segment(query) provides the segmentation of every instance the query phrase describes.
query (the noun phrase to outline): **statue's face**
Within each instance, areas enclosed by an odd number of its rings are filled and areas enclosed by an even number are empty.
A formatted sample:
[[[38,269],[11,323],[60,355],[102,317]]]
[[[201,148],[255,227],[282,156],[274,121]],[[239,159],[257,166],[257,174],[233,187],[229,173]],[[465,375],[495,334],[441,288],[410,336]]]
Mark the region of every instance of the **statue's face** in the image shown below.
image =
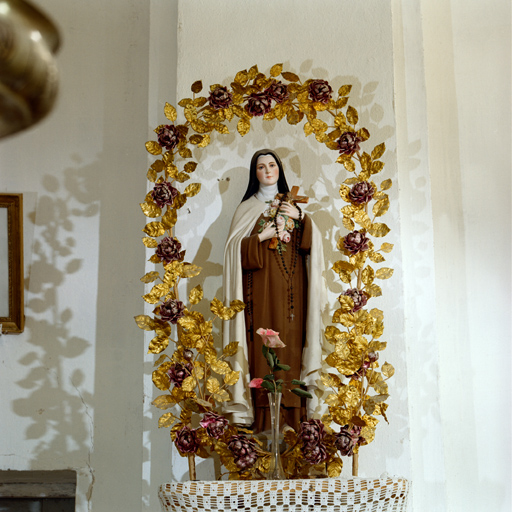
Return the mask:
[[[272,155],[263,155],[258,157],[256,168],[256,175],[259,182],[263,185],[273,185],[278,182],[279,176],[279,168],[277,163],[275,159]]]

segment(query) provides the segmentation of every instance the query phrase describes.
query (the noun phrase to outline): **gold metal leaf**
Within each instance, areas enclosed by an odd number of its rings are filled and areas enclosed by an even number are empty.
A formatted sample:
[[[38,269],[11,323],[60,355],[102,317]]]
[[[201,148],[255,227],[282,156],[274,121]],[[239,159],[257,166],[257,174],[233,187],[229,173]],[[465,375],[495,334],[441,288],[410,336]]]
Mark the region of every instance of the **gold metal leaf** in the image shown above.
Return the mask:
[[[149,237],[144,237],[142,240],[144,245],[148,248],[155,248],[158,246],[158,242],[153,238]]]
[[[201,189],[201,184],[199,183],[192,183],[185,188],[184,193],[187,197],[192,197],[198,194]]]
[[[194,264],[187,263],[183,264],[180,274],[182,278],[189,278],[194,277],[200,274],[202,268]]]
[[[156,156],[161,154],[162,152],[162,147],[155,141],[147,141],[145,145],[147,151],[151,154]]]
[[[342,162],[345,168],[348,172],[355,172],[356,168],[355,163],[351,160],[346,160],[346,159]],[[342,158],[340,157],[337,159],[339,160]]]
[[[377,160],[377,161],[372,162],[371,167],[371,175],[379,173],[384,167],[384,163],[381,161]]]
[[[165,336],[157,336],[151,340],[150,345],[149,343],[148,353],[158,354],[162,352],[162,351],[166,349],[169,343],[169,338]]]
[[[291,72],[282,72],[281,74],[284,79],[290,82],[296,82],[300,81],[300,77],[295,74]]]
[[[162,223],[158,222],[154,222],[148,223],[142,231],[144,232],[151,237],[155,238],[161,236],[165,233],[165,229]]]
[[[338,273],[342,271],[345,271],[350,273],[354,271],[355,267],[351,264],[348,262],[343,260],[339,260],[333,264],[333,270]]]
[[[390,179],[386,179],[388,180],[384,180],[381,184],[381,190],[388,190],[392,185],[392,180]]]
[[[236,354],[238,350],[239,342],[230,342],[223,350],[223,356],[228,357],[230,357]]]
[[[342,313],[347,313],[351,312],[354,307],[354,303],[352,298],[349,296],[343,295],[339,295],[338,300],[341,306],[339,310]]]
[[[158,408],[164,410],[169,408],[175,405],[175,401],[171,395],[161,395],[152,401],[152,406],[153,405]]]
[[[168,230],[172,228],[176,223],[177,219],[177,211],[173,208],[169,209],[168,209],[162,218],[162,224],[166,230]]]
[[[148,171],[146,176],[148,180],[149,181],[155,183],[158,177],[158,176],[157,172],[153,169],[151,167]]]
[[[377,270],[375,276],[379,279],[386,279],[390,278],[393,274],[394,270],[391,268],[381,268]]]
[[[240,372],[238,371],[231,371],[225,375],[224,381],[224,385],[225,384],[229,386],[236,384],[238,381]]]
[[[373,236],[378,237],[382,237],[389,233],[390,229],[386,224],[380,223],[375,223],[370,227],[372,228],[368,228],[368,232]]]
[[[134,317],[137,324],[139,328],[148,331],[153,331],[155,327],[155,323],[153,318],[152,318],[147,315],[138,315]]]
[[[360,208],[361,209],[356,210],[354,214],[354,220],[361,226],[369,231],[370,231],[371,227],[372,227],[372,223],[368,215],[364,209]]]
[[[352,231],[355,229],[355,225],[353,221],[349,217],[345,216],[343,216],[343,220],[342,221],[343,225],[348,231]]]
[[[343,466],[343,462],[338,458],[335,458],[330,461],[327,466],[327,473],[329,478],[335,478],[340,476],[342,471]]]
[[[166,101],[164,109],[164,113],[167,118],[168,119],[173,122],[176,121],[177,117],[177,112],[174,106],[173,106],[167,102]]]
[[[331,343],[336,343],[341,332],[337,327],[333,326],[327,326],[325,330],[325,339]]]
[[[343,183],[340,187],[339,193],[341,198],[346,202],[350,203],[349,193],[351,189],[346,185],[344,184]]]
[[[202,300],[203,296],[203,291],[201,285],[197,285],[197,286],[193,288],[190,292],[189,296],[189,300],[190,304],[194,305],[198,303]]]
[[[348,96],[351,90],[352,86],[353,85],[344,85],[339,88],[338,93],[339,96]]]
[[[190,158],[192,157],[192,153],[190,149],[186,147],[182,147],[179,151],[180,156],[185,159]]]
[[[192,375],[187,377],[183,380],[183,381],[181,386],[182,390],[188,392],[193,391],[196,386],[196,378]]]
[[[377,217],[381,216],[387,212],[389,208],[390,204],[388,195],[384,195],[384,197],[376,202],[373,207],[373,214]]]
[[[222,402],[229,401],[230,399],[230,397],[228,393],[225,389],[222,389],[217,392],[218,393],[213,393],[212,395],[214,399],[218,402]]]
[[[151,271],[147,273],[140,279],[140,280],[145,283],[150,283],[155,281],[159,276],[159,272],[157,271]]]
[[[194,82],[191,87],[191,91],[196,94],[200,92],[202,92],[201,91],[203,87],[202,82],[201,80],[197,80],[199,81]]]
[[[362,282],[367,286],[372,284],[374,279],[375,273],[373,268],[369,266],[365,267],[361,274]]]
[[[172,427],[173,424],[177,421],[178,421],[178,418],[173,415],[173,414],[169,412],[164,414],[159,418],[158,424],[159,428],[165,427],[167,428]]]
[[[304,132],[306,136],[306,137],[314,133],[314,131],[313,127],[311,123],[307,122],[304,126]]]
[[[353,126],[357,125],[358,119],[358,114],[357,110],[353,107],[352,106],[348,106],[347,111],[347,119],[349,123]]]
[[[257,65],[255,65],[251,67],[248,72],[248,78],[249,80],[253,80],[259,74]]]
[[[390,363],[386,362],[382,365],[381,370],[382,374],[386,377],[389,378],[393,376],[395,371],[393,366]]]
[[[328,127],[327,123],[319,119],[312,119],[311,124],[316,134],[317,133],[322,133],[326,131],[327,131]]]
[[[325,386],[331,388],[338,388],[342,386],[341,380],[339,376],[335,374],[329,373],[322,373],[321,377],[321,381],[324,385]]]
[[[187,196],[186,198],[185,194],[179,194],[175,199],[173,203],[173,205],[175,209],[179,209],[183,207],[185,204],[187,200]]]
[[[187,162],[184,167],[185,172],[190,173],[194,172],[198,164],[196,162],[190,161],[192,162]]]
[[[213,394],[218,392],[220,389],[220,385],[219,381],[215,378],[212,377],[207,380],[206,387],[209,392]]]
[[[232,371],[228,363],[227,362],[216,359],[216,360],[212,362],[211,367],[214,372],[221,375],[225,375],[231,372]]]
[[[377,297],[382,295],[382,291],[380,287],[379,286],[375,284],[371,284],[371,285],[365,287],[365,293],[366,293],[371,297]]]
[[[375,147],[372,152],[371,155],[372,160],[376,160],[380,158],[384,153],[386,149],[385,143],[383,142]]]
[[[279,76],[281,73],[283,68],[283,64],[282,63],[280,64],[274,64],[270,70],[270,76],[275,77]]]
[[[240,134],[241,136],[245,136],[250,130],[251,125],[249,120],[242,118],[238,121],[237,126],[237,130]]]
[[[375,263],[380,263],[384,261],[385,261],[385,259],[380,253],[372,251],[369,251],[368,256],[371,261]]]
[[[287,114],[287,122],[292,125],[298,124],[300,122],[301,118],[299,112],[294,109],[290,109]]]
[[[161,208],[159,207],[154,203],[150,203],[144,202],[146,203],[140,203],[140,206],[145,216],[154,218],[160,216],[162,212]]]
[[[368,177],[369,177],[371,166],[371,158],[369,154],[365,152],[362,153],[360,160],[360,164],[362,169],[367,172]],[[363,179],[367,179],[366,177]]]
[[[164,391],[170,389],[170,380],[167,371],[172,365],[169,363],[165,363],[157,369],[153,371],[152,376],[152,380],[155,386],[159,389]]]
[[[348,217],[353,217],[355,212],[360,208],[356,208],[354,205],[350,204],[345,206],[341,209],[342,214]]]
[[[237,313],[238,313],[244,310],[245,308],[245,304],[243,301],[235,299],[230,302],[230,308]]]
[[[387,253],[390,253],[392,250],[394,245],[389,243],[383,243],[381,246],[380,251]]]
[[[160,303],[160,298],[157,294],[151,293],[149,293],[142,296],[142,297],[144,301],[150,304],[157,304],[159,301]]]
[[[202,141],[197,146],[203,148],[209,145],[211,140],[210,137],[211,136],[207,133],[205,134],[204,135]]]
[[[210,305],[210,310],[218,317],[223,320],[229,320],[235,315],[235,311],[230,308],[225,307],[221,301],[214,297]]]

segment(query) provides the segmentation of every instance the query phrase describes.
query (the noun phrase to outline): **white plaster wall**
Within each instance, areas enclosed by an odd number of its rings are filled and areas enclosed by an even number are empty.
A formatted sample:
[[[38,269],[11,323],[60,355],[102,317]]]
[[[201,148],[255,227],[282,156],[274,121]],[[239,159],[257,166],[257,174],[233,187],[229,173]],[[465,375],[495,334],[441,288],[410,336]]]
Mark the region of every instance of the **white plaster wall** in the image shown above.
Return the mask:
[[[3,336],[0,340],[0,432],[0,468],[21,470],[74,469],[78,470],[78,511],[135,510],[140,509],[142,464],[142,337],[132,318],[139,312],[142,288],[138,279],[143,271],[145,254],[139,239],[144,222],[136,205],[145,187],[146,156],[143,145],[147,137],[149,4],[122,0],[96,1],[41,0],[37,2],[60,27],[63,45],[58,55],[61,87],[57,105],[48,118],[30,130],[0,142],[0,192],[23,192],[25,201],[26,331],[18,336]]]

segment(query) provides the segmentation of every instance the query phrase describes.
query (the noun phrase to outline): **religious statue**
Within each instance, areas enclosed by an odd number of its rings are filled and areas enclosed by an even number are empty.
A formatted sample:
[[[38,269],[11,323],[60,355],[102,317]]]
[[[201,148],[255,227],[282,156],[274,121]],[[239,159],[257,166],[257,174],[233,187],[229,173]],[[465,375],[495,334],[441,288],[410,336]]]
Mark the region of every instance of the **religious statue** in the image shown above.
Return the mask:
[[[307,198],[297,196],[298,186],[289,190],[280,158],[274,151],[263,149],[255,153],[251,160],[249,182],[246,192],[234,215],[225,248],[224,265],[224,298],[227,303],[235,299],[243,300],[246,305],[244,312],[227,321],[224,327],[223,340],[225,345],[232,341],[238,341],[240,347],[234,361],[234,369],[241,372],[239,381],[232,389],[232,401],[226,403],[224,411],[234,423],[252,426],[255,433],[270,429],[270,421],[266,389],[249,389],[250,378],[264,376],[269,370],[261,352],[262,340],[255,332],[260,328],[276,330],[287,347],[278,349],[278,358],[292,368],[278,377],[289,381],[296,379],[304,381],[310,393],[316,387],[322,358],[322,332],[321,311],[324,305],[323,260],[322,242],[320,234],[310,217],[302,212],[299,203],[306,202]],[[287,391],[282,396],[281,420],[297,430],[300,423],[311,415],[315,404]]]

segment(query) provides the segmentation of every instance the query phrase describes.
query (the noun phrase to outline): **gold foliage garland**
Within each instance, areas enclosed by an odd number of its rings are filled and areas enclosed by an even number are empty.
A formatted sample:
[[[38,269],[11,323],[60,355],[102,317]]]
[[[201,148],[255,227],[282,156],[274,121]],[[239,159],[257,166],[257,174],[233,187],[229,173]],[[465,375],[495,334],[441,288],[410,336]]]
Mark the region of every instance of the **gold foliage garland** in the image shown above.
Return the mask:
[[[213,133],[230,134],[228,124],[235,120],[238,133],[243,137],[250,131],[252,117],[263,117],[264,121],[285,119],[291,126],[305,121],[303,128],[306,137],[312,135],[329,149],[340,153],[336,160],[351,175],[340,186],[340,198],[348,204],[341,209],[343,226],[351,233],[338,239],[337,248],[345,258],[335,262],[332,268],[349,289],[338,297],[339,306],[325,330],[325,337],[334,348],[324,361],[332,370],[321,375],[322,384],[331,391],[326,398],[329,412],[322,418],[323,432],[321,441],[325,454],[320,464],[308,463],[300,433],[289,430],[285,435],[287,449],[282,456],[285,471],[290,478],[307,478],[313,469],[332,477],[340,475],[343,463],[340,456],[358,452],[359,446],[373,442],[378,416],[386,417],[388,390],[387,380],[395,373],[392,365],[386,362],[381,367],[377,361],[379,353],[387,347],[380,339],[383,333],[383,312],[375,308],[367,311],[365,303],[383,293],[376,281],[391,278],[393,270],[384,266],[376,269],[371,265],[383,263],[394,245],[382,242],[378,250],[372,238],[381,238],[389,232],[389,227],[377,220],[388,211],[390,204],[386,191],[393,185],[389,178],[376,185],[375,177],[384,168],[385,143],[380,143],[368,152],[359,149],[371,136],[366,127],[357,128],[359,113],[348,102],[351,85],[340,86],[336,96],[325,80],[309,79],[303,83],[298,75],[283,70],[282,64],[275,64],[267,77],[255,66],[237,73],[229,88],[216,84],[210,86],[208,96],[200,96],[204,86],[198,81],[191,85],[192,97],[179,100],[184,119],[179,125],[177,108],[166,102],[164,113],[170,123],[155,128],[159,140],[146,142],[146,150],[157,158],[147,171],[147,179],[156,185],[166,187],[170,196],[162,202],[149,192],[140,206],[144,215],[150,219],[143,230],[146,235],[142,240],[147,249],[157,249],[149,261],[163,266],[163,273],[151,270],[140,279],[153,287],[142,298],[154,306],[153,315],[139,315],[135,319],[139,328],[156,333],[149,345],[149,353],[160,354],[173,342],[175,349],[172,355],[162,354],[155,363],[153,381],[156,387],[165,393],[154,400],[153,405],[163,410],[180,408],[182,413],[164,412],[158,426],[171,428],[171,436],[181,455],[207,457],[215,450],[232,478],[262,478],[269,467],[270,455],[248,431],[226,423],[214,436],[207,427],[192,428],[193,415],[212,414],[220,403],[230,400],[229,388],[241,378],[227,360],[236,354],[239,343],[231,342],[219,356],[214,344],[212,321],[190,308],[203,300],[203,291],[199,285],[190,291],[187,306],[179,300],[178,289],[181,280],[193,278],[201,272],[200,267],[187,262],[174,232],[180,209],[201,190],[200,183],[189,184],[179,191],[197,169],[199,163],[192,161],[190,145],[203,148],[211,143]],[[229,443],[238,436],[245,436],[257,457],[251,467],[241,467]],[[210,304],[210,311],[220,320],[228,320],[245,309],[242,301],[233,301],[227,306],[215,297]],[[340,442],[339,428],[351,438],[349,449]],[[170,243],[169,255],[162,249],[163,239]],[[171,324],[177,324],[177,337],[173,340]],[[169,319],[162,311],[170,308],[174,316]]]

